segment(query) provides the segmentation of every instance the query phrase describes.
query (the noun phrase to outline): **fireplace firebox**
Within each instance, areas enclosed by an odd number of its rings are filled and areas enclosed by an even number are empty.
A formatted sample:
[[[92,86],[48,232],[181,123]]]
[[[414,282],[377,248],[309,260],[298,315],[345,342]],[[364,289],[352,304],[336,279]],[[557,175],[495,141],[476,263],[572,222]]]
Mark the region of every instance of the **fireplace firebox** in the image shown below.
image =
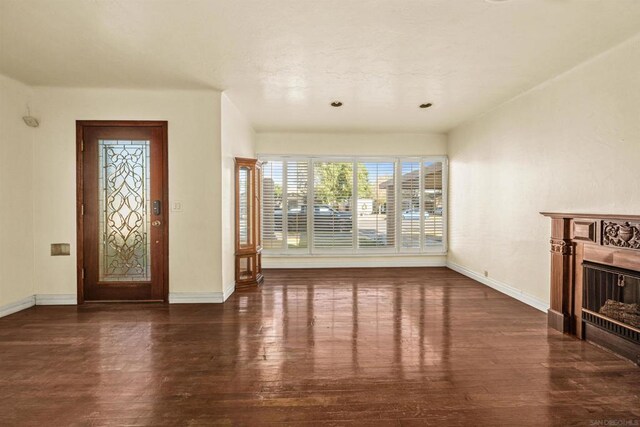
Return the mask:
[[[584,321],[606,331],[636,343],[640,344],[640,273],[593,263],[583,262],[583,305],[582,316]]]

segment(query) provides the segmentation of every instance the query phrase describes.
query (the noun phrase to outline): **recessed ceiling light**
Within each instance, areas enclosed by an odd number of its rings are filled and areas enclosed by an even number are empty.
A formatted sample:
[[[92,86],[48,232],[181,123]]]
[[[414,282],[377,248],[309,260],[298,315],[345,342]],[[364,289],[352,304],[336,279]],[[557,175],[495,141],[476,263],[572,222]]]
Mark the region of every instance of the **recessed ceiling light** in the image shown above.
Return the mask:
[[[419,108],[424,109],[431,107],[434,104],[430,103],[424,103],[420,105]]]
[[[333,107],[340,107],[344,104],[343,103],[339,101],[335,101],[330,104]]]

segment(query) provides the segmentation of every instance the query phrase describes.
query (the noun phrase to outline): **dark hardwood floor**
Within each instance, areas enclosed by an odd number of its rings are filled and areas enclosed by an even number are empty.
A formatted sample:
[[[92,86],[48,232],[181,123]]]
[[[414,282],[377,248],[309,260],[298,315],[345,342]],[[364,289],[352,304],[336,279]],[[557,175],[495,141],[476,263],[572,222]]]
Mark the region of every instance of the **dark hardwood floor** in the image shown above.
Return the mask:
[[[413,425],[539,425],[640,425],[640,368],[606,351],[547,328],[545,314],[445,268],[402,268],[398,269],[268,270],[262,290],[234,294],[225,304],[192,305],[128,304],[35,307],[0,319],[0,425],[64,426],[68,425],[232,425],[302,424],[398,426]]]

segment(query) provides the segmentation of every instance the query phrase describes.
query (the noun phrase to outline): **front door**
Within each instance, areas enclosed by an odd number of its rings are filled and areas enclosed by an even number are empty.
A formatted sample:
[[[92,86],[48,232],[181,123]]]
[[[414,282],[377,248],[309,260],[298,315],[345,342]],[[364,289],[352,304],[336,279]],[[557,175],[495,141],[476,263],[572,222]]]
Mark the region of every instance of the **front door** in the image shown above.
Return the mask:
[[[78,154],[78,302],[105,301],[167,301],[168,292],[167,273],[168,230],[167,163],[167,122],[135,122],[77,121]]]

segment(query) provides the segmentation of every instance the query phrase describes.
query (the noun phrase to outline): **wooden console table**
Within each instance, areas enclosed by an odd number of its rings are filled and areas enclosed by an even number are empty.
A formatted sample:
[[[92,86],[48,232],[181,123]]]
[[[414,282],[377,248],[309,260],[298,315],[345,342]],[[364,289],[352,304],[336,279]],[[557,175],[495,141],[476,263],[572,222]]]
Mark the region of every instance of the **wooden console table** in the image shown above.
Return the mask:
[[[548,311],[548,325],[557,330],[584,338],[582,315],[583,275],[582,262],[587,261],[640,272],[640,215],[607,215],[540,212],[551,219],[551,268],[550,291],[550,307]]]

